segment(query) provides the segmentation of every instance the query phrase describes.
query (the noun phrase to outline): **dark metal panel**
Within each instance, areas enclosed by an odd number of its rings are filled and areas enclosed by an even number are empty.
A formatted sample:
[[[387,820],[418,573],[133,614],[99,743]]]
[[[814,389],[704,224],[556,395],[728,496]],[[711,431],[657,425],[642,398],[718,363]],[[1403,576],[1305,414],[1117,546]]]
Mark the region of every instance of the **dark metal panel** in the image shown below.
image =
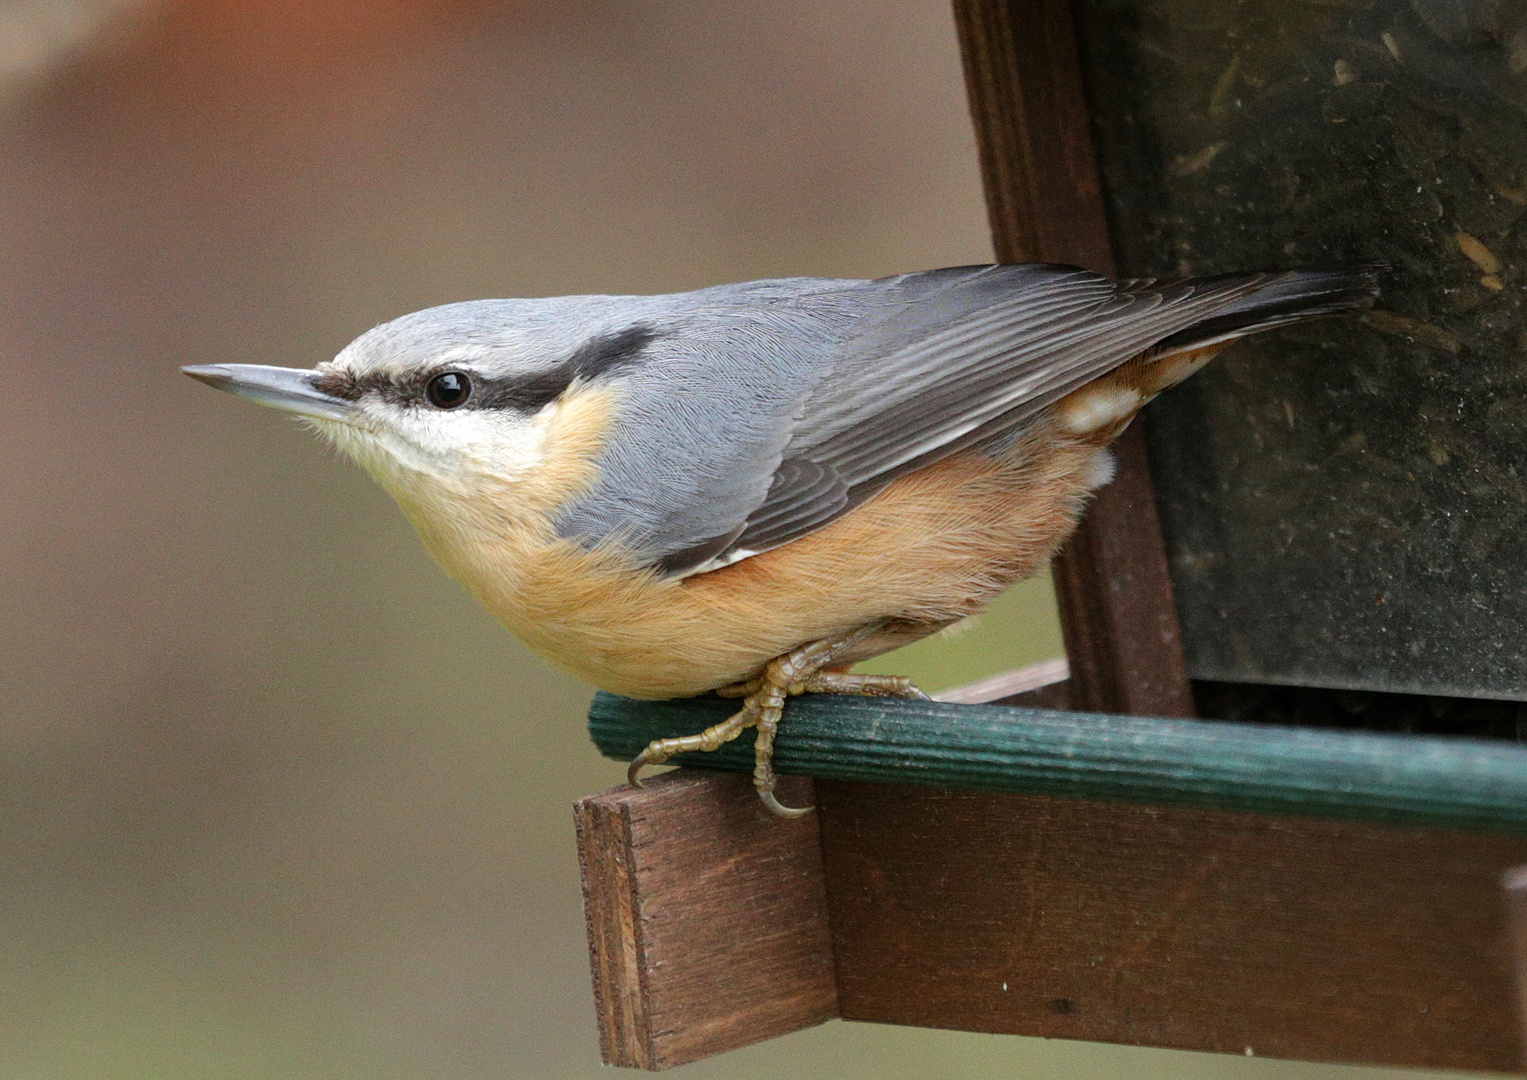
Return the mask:
[[[1152,464],[1191,675],[1196,678],[1497,698],[1527,698],[1527,325],[1520,292],[1527,242],[1527,4],[1392,0],[1249,4],[1226,0],[1077,0],[1075,9],[1112,232],[1122,272],[1156,276],[1379,259],[1394,265],[1378,307],[1365,318],[1318,323],[1241,342],[1146,413]]]

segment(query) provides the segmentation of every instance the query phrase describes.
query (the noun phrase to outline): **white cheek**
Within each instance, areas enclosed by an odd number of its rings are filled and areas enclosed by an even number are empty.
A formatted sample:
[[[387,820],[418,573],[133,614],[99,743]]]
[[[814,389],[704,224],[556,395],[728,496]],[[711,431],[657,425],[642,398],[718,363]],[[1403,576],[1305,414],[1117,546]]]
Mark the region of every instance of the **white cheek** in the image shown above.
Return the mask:
[[[521,479],[536,469],[545,458],[547,425],[539,415],[532,417],[513,410],[465,410],[448,412],[418,408],[406,411],[397,424],[390,448],[401,464],[417,470],[445,475],[484,474],[510,480]]]
[[[440,479],[464,479],[488,476],[501,480],[518,481],[533,473],[545,458],[548,428],[555,405],[531,416],[512,410],[477,410],[443,411],[419,407],[401,408],[377,404],[367,408],[365,417],[358,425],[323,425],[338,446],[374,475],[404,479],[403,474]]]

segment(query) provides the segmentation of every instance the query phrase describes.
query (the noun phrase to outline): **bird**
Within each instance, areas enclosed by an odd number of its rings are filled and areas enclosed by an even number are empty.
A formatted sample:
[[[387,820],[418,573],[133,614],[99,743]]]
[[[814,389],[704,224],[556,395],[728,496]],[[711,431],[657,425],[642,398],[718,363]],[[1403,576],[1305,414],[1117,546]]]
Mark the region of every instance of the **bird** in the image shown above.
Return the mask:
[[[695,735],[655,740],[631,764],[627,779],[682,752],[710,751],[756,727],[754,785],[767,808],[785,818],[810,811],[777,800],[771,751],[788,696],[809,692],[924,698],[907,678],[851,673],[852,665],[974,616],[1009,585],[1044,568],[1114,468],[1108,445],[1155,395],[1187,378],[1238,338],[1278,326],[1362,310],[1377,298],[1382,265],[1355,265],[1179,278],[1114,280],[1075,266],[1032,263],[950,267],[874,279],[784,278],[723,285],[675,294],[471,300],[427,308],[374,327],[312,370],[234,363],[183,367],[185,374],[223,391],[299,415],[394,496],[432,556],[509,630],[550,663],[606,691],[647,700],[717,693],[743,700],[731,718]]]

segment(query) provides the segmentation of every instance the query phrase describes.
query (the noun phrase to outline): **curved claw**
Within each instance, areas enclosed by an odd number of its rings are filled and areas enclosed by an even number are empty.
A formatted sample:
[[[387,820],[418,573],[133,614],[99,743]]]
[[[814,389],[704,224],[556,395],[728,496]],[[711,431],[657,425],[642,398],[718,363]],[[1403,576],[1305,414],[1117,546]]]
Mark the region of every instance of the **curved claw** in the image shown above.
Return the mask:
[[[794,819],[802,817],[812,812],[815,808],[811,806],[797,808],[787,807],[780,803],[772,791],[759,790],[758,794],[760,799],[769,811],[780,818]]]
[[[650,747],[636,757],[630,764],[627,771],[627,780],[629,785],[634,788],[640,789],[645,786],[640,778],[640,773],[643,768],[652,763],[648,756]]]
[[[915,686],[909,686],[907,697],[913,700],[933,701],[933,698]]]

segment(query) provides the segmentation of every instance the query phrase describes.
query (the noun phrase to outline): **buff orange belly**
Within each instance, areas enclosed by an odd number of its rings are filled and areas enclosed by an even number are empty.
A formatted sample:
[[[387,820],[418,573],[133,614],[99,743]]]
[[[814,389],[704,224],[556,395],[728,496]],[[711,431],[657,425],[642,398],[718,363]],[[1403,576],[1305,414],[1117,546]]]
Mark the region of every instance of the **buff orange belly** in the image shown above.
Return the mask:
[[[547,661],[601,688],[642,699],[688,696],[752,677],[770,660],[800,645],[879,621],[890,621],[886,630],[863,642],[853,660],[866,659],[975,613],[1010,584],[1042,568],[1075,522],[1096,469],[1096,444],[1087,439],[1058,450],[1049,423],[1041,422],[1000,457],[971,449],[902,478],[863,505],[815,533],[725,568],[677,580],[636,571],[618,550],[587,551],[564,539],[531,543],[526,537],[480,538],[473,543],[427,544],[489,611]],[[1048,431],[1050,438],[1045,454],[1031,452]]]

